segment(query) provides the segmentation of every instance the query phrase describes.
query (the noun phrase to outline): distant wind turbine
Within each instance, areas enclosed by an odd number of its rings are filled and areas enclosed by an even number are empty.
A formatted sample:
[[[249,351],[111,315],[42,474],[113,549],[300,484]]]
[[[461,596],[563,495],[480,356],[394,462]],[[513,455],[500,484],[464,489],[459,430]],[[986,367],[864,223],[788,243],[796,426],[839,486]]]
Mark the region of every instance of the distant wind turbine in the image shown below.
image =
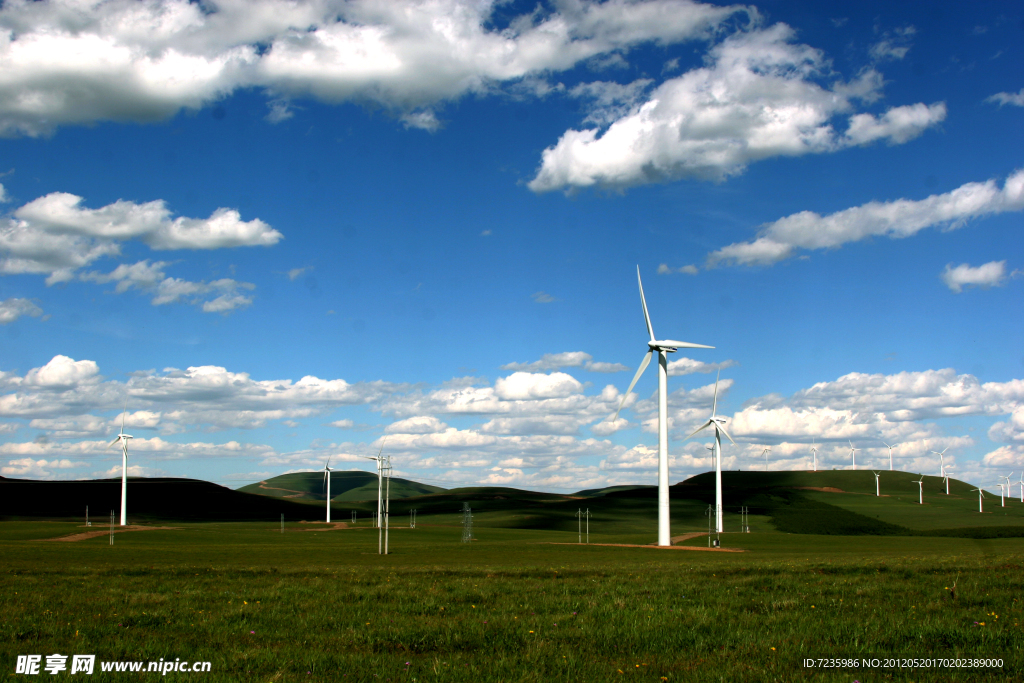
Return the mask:
[[[946,494],[948,497],[949,493],[949,480],[948,469],[954,467],[952,464],[951,466],[947,466],[943,468],[943,478],[945,486]]]
[[[852,465],[852,469],[856,470],[855,457],[855,451],[861,449],[857,449],[852,446],[852,439],[850,442],[851,451]]]
[[[715,448],[713,443],[709,445],[705,445],[705,448],[710,451],[710,456],[712,460],[712,467],[714,467],[715,457]]]
[[[643,312],[650,339],[647,343],[648,349],[632,381],[622,399],[613,419],[616,420],[628,396],[648,365],[653,354],[657,351],[659,364],[659,450],[658,489],[658,546],[671,546],[670,525],[670,516],[668,454],[667,380],[667,354],[675,352],[680,348],[715,348],[710,346],[672,340],[657,340],[654,335],[643,291],[639,268],[637,266],[637,274]]]
[[[768,469],[768,455],[769,455],[771,451],[770,447],[766,447],[763,452],[763,453],[765,460],[765,470],[767,473]]]
[[[1019,481],[1020,487],[1020,498],[1022,503],[1024,503],[1024,471],[1022,471]]]
[[[873,472],[874,475],[876,480],[876,497],[880,497],[880,487],[879,482],[880,472]]]
[[[331,510],[330,481],[330,472],[333,470],[329,467],[330,459],[330,455],[324,468],[324,484],[326,488],[326,523],[331,523]]]
[[[724,428],[725,419],[717,416],[717,395],[718,377],[716,377],[715,391],[712,416],[706,422],[687,437],[688,440],[704,429],[710,426],[714,426],[715,432],[716,489],[716,529],[718,533],[723,533],[723,520],[722,513],[723,509],[722,492],[721,457],[721,446],[720,435],[724,433],[735,446],[735,442]]]
[[[948,450],[948,446],[940,452],[932,451],[930,452],[937,455],[940,457],[940,475],[941,477],[941,472],[944,465],[944,461],[943,456],[946,450]]]
[[[362,456],[362,457],[376,461],[378,477],[377,519],[378,537],[378,554],[388,554],[389,506],[389,493],[391,469],[390,456],[382,456],[383,447],[386,441],[385,435],[377,456]],[[384,483],[385,471],[387,471],[387,489],[385,490]]]
[[[812,449],[811,449],[813,461],[813,471],[817,472],[817,465],[816,458],[817,450],[812,437]]]
[[[889,451],[889,457],[890,471],[894,470],[893,469],[893,462],[892,449],[898,446],[899,444],[890,445],[883,441],[881,442],[886,445]]]
[[[1006,488],[1006,494],[1009,495],[1010,493],[1010,483],[1009,479],[1012,475],[1012,472],[1007,475],[1000,475],[999,478],[1007,480],[1005,481]],[[1005,507],[1005,496],[1001,493],[1001,507]],[[1003,491],[1003,486],[1004,485],[1000,484],[1001,491]]]
[[[922,474],[920,480],[915,480],[919,485],[919,504],[923,505],[923,481],[924,475]]]
[[[983,499],[984,493],[982,488],[978,486],[978,488],[970,490],[977,490],[979,494],[979,513],[983,512]]]
[[[120,441],[122,449],[122,473],[121,496],[120,521],[121,526],[127,526],[126,498],[127,490],[126,484],[127,482],[127,469],[128,465],[127,446],[128,440],[133,438],[132,435],[128,435],[123,432],[126,414],[127,398],[122,416],[122,423],[119,435],[111,442],[109,448]]]

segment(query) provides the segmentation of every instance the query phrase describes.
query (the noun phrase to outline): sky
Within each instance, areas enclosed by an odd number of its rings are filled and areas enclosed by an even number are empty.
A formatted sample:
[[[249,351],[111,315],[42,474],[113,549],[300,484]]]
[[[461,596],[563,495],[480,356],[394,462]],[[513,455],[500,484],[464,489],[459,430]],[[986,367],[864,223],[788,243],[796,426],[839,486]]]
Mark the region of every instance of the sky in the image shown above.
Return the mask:
[[[685,439],[711,412],[718,372],[718,409],[737,445],[723,444],[723,469],[802,470],[840,468],[876,469],[894,468],[932,476],[940,474],[939,451],[952,476],[995,491],[1000,476],[1024,470],[1024,10],[1019,3],[877,2],[714,4],[684,0],[414,1],[401,0],[5,1],[0,15],[0,475],[19,478],[76,479],[121,475],[120,453],[109,445],[125,419],[131,476],[189,476],[236,487],[288,472],[333,468],[374,470],[367,457],[385,449],[397,475],[445,487],[491,485],[560,492],[657,481],[657,372],[651,366],[613,417],[648,346],[636,277],[639,268],[656,336],[714,346],[669,355],[670,478],[673,483],[710,469],[707,432]]]

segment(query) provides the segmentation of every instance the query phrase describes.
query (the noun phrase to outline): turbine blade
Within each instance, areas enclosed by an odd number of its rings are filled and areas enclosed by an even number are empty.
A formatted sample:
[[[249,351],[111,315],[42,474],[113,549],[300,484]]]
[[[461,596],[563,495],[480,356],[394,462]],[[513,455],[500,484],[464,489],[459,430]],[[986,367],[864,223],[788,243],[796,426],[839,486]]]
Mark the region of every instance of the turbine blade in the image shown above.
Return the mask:
[[[120,437],[116,437],[108,446],[109,449],[111,447],[120,440]]]
[[[655,340],[658,345],[666,347],[683,348],[698,348],[713,349],[716,347],[712,346],[674,340]]]
[[[650,336],[651,341],[655,341],[655,337],[649,315],[642,286],[642,281],[640,275],[639,267],[637,266],[638,283],[639,285],[643,311],[647,328]]]
[[[719,424],[716,423],[717,427],[722,431],[722,433],[726,435],[729,440],[729,441],[733,443],[733,445],[736,445],[736,443],[725,429],[723,425]]]
[[[719,382],[720,374],[720,368],[716,376],[716,380],[714,392],[714,399],[712,419],[716,416],[717,404],[717,387]]]
[[[126,398],[123,411],[122,418],[121,432],[123,432],[123,428],[125,423],[126,412],[127,400],[127,396]]]
[[[712,420],[708,420],[700,427],[693,432],[688,436],[684,440],[691,438],[704,429],[713,424]]]
[[[613,422],[617,419],[619,413],[624,404],[625,401],[630,393],[650,362],[653,352],[653,348],[645,355],[626,392],[624,393],[614,417]]]

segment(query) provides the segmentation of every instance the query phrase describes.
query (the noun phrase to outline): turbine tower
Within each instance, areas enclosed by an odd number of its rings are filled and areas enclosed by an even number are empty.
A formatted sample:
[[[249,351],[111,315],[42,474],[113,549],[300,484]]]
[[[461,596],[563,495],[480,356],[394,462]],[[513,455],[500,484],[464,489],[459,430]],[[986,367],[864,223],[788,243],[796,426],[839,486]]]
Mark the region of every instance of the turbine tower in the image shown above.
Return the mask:
[[[333,470],[329,467],[330,455],[324,468],[324,484],[326,488],[326,523],[331,523],[331,507],[330,484],[330,472]]]
[[[120,522],[120,526],[127,526],[127,521],[126,503],[127,463],[128,459],[127,452],[127,444],[128,440],[133,438],[132,435],[125,434],[123,431],[125,421],[127,400],[126,401],[122,416],[122,423],[120,433],[110,444],[108,448],[112,446],[120,441],[122,449],[122,472],[121,495]]]
[[[892,449],[898,446],[899,444],[890,445],[883,441],[881,442],[886,445],[889,451],[889,457],[890,471],[893,471],[893,462]]]
[[[390,456],[382,456],[383,447],[386,441],[385,435],[377,456],[362,456],[362,457],[376,461],[378,477],[377,520],[378,536],[378,554],[388,554],[389,506],[389,492],[391,472]],[[387,479],[386,490],[384,481],[385,475]]]
[[[770,447],[766,447],[763,452],[763,455],[765,459],[765,472],[769,471],[768,470],[768,455],[769,455],[771,451]]]
[[[811,449],[813,461],[813,471],[817,472],[817,465],[816,458],[817,450],[812,437],[812,449]]]
[[[716,377],[713,410],[713,414],[706,422],[687,437],[689,439],[707,427],[713,426],[715,430],[716,489],[716,529],[718,533],[723,533],[723,520],[722,513],[723,509],[722,492],[721,459],[721,447],[720,434],[725,434],[735,446],[735,442],[724,428],[725,419],[717,416],[717,395],[718,377]]]
[[[852,469],[856,470],[855,455],[855,451],[861,449],[857,449],[852,446],[852,440],[849,441],[851,447]]]
[[[954,466],[952,465],[943,468],[943,478],[945,486],[946,494],[948,497],[949,493],[949,479],[948,470]]]
[[[919,483],[919,504],[923,505],[923,481],[924,475],[922,474],[920,480],[913,480]]]
[[[979,513],[983,513],[983,495],[984,497],[983,488],[979,487],[971,490],[977,490],[979,494]]]
[[[879,482],[880,472],[875,472],[873,471],[876,481],[876,497],[880,497],[880,486]]]
[[[648,349],[632,381],[622,399],[613,419],[615,421],[629,394],[648,365],[653,354],[657,351],[659,366],[659,446],[658,495],[658,546],[671,546],[670,527],[670,519],[668,455],[667,381],[667,354],[674,352],[681,348],[715,348],[710,346],[672,340],[656,340],[646,304],[638,266],[637,273],[643,312],[650,339],[647,343]]]
[[[1020,494],[1021,502],[1024,503],[1024,471],[1022,471],[1019,481],[1020,487]]]
[[[937,455],[940,457],[940,474],[944,465],[944,461],[943,456],[946,450],[948,450],[948,446],[940,452],[932,451],[930,452]]]
[[[1006,480],[1005,485],[1006,496],[1010,495],[1010,483],[1009,479],[1012,475],[1012,472],[1007,475],[1000,475],[999,478]],[[1005,496],[1001,493],[1001,507],[1005,507]],[[1003,484],[1000,484],[1001,492],[1003,492]]]

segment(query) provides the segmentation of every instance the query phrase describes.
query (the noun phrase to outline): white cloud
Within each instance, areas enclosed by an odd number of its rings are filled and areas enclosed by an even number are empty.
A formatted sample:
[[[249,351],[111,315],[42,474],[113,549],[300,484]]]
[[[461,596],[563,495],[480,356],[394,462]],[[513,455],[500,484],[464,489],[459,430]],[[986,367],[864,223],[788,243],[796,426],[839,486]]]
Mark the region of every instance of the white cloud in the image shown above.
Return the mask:
[[[9,460],[7,465],[0,468],[0,474],[9,477],[31,477],[45,479],[56,478],[51,470],[58,469],[72,469],[88,464],[83,462],[73,462],[67,459],[55,460],[24,458]]]
[[[574,352],[552,353],[544,354],[539,361],[524,363],[509,363],[501,366],[502,370],[534,372],[559,369],[565,367],[582,367],[592,360],[592,356],[584,352]]]
[[[911,25],[891,31],[884,31],[879,41],[870,46],[869,54],[873,61],[878,62],[889,60],[902,60],[911,48],[911,37],[916,34],[916,28]]]
[[[343,419],[330,422],[330,426],[331,426],[343,429],[352,429],[355,425],[354,421],[350,419]]]
[[[9,199],[4,186],[0,183],[0,203],[6,203]]]
[[[295,268],[288,271],[287,273],[289,280],[294,281],[301,276],[307,272],[313,270],[313,266],[307,266],[305,267]]]
[[[675,272],[692,275],[697,275],[699,272],[699,268],[692,264],[690,264],[674,269],[670,267],[667,264],[663,263],[658,266],[657,273],[660,274],[670,274]]]
[[[449,428],[448,425],[442,422],[433,416],[416,416],[394,422],[384,429],[386,434],[431,434],[443,432]]]
[[[707,363],[684,357],[668,362],[667,370],[669,376],[679,376],[697,373],[701,373],[705,374],[737,366],[737,362],[733,360],[727,360],[720,363]]]
[[[949,289],[955,293],[961,293],[965,286],[988,288],[1005,284],[1006,276],[1005,260],[991,262],[975,267],[965,263],[954,267],[952,263],[947,264],[940,277]]]
[[[531,295],[531,298],[537,303],[551,303],[559,300],[554,297],[542,291],[538,291]]]
[[[124,293],[132,288],[152,294],[151,304],[155,306],[171,304],[184,300],[191,304],[201,306],[203,311],[225,313],[252,304],[252,298],[241,294],[239,290],[254,290],[255,284],[224,278],[210,282],[194,282],[166,276],[163,270],[169,264],[165,262],[151,263],[147,260],[130,265],[121,263],[113,272],[105,274],[92,271],[79,275],[80,280],[100,283],[117,282],[115,293]],[[219,294],[214,299],[205,299],[209,294]]]
[[[579,393],[582,389],[580,382],[566,373],[556,372],[548,374],[538,373],[516,372],[495,382],[494,392],[497,397],[507,400],[522,400],[560,398],[564,398],[572,394]]]
[[[992,425],[988,432],[988,436],[992,441],[999,442],[1008,442],[1024,444],[1024,405],[1017,407],[1012,411],[1010,420],[1006,422],[997,422]]]
[[[898,144],[915,137],[945,117],[945,105],[896,107],[878,119],[867,113],[851,117],[846,135],[835,131],[833,119],[852,110],[854,100],[870,101],[878,98],[883,78],[871,69],[849,83],[837,82],[827,89],[815,82],[830,73],[830,63],[818,49],[793,43],[794,31],[782,23],[769,28],[733,34],[711,49],[705,66],[666,81],[652,91],[646,101],[615,120],[602,132],[595,128],[566,131],[556,145],[543,151],[541,165],[529,187],[537,192],[590,187],[621,188],[686,177],[717,180],[742,172],[749,163],[767,158],[829,152],[882,139]]]
[[[10,298],[0,302],[0,323],[5,325],[15,321],[22,316],[39,317],[43,315],[43,311],[34,303],[28,299],[22,298]]]
[[[1015,93],[1009,92],[1001,92],[986,98],[985,102],[990,102],[997,103],[1001,106],[1009,104],[1010,105],[1024,107],[1024,87],[1019,92]]]
[[[592,372],[605,373],[615,373],[629,370],[632,369],[625,365],[620,363],[600,362],[588,361],[585,366],[585,369]]]
[[[682,0],[561,2],[549,13],[533,12],[513,17],[505,27],[491,27],[495,2],[380,0],[289,2],[285,0],[225,0],[202,6],[182,0],[156,0],[140,3],[118,0],[90,3],[54,2],[6,2],[0,9],[0,134],[44,135],[58,126],[105,120],[151,121],[169,118],[182,108],[197,109],[238,89],[252,87],[265,89],[270,98],[270,121],[287,119],[291,99],[307,94],[325,101],[370,102],[401,114],[422,127],[430,119],[432,106],[468,93],[486,93],[503,83],[515,85],[575,66],[597,56],[613,61],[634,45],[647,42],[670,44],[708,36],[718,25],[736,13],[753,11],[739,6],[721,7]]]
[[[98,366],[94,361],[88,360],[77,361],[64,355],[56,355],[44,366],[30,370],[25,376],[22,382],[23,387],[37,387],[47,389],[67,389],[79,385],[96,383],[100,379]]]
[[[157,250],[198,249],[213,249],[242,246],[272,246],[284,236],[260,220],[242,221],[237,210],[218,208],[208,219],[173,218],[162,199],[142,204],[121,200],[97,209],[82,208],[83,197],[59,192],[43,196],[15,210],[12,217],[0,224],[0,274],[49,273],[48,284],[71,280],[75,270],[88,265],[102,257],[119,255],[121,242],[136,239]],[[158,268],[167,264],[159,263],[151,267]]]
[[[1024,209],[1024,169],[1016,171],[1007,178],[1001,190],[993,180],[968,183],[947,193],[936,195],[917,201],[902,199],[889,202],[872,202],[825,216],[805,211],[782,218],[763,227],[754,241],[732,244],[708,255],[708,264],[770,265],[794,256],[798,250],[832,249],[873,236],[887,236],[893,238],[906,238],[928,227],[945,226],[951,229],[960,227],[970,220],[989,215]]]

